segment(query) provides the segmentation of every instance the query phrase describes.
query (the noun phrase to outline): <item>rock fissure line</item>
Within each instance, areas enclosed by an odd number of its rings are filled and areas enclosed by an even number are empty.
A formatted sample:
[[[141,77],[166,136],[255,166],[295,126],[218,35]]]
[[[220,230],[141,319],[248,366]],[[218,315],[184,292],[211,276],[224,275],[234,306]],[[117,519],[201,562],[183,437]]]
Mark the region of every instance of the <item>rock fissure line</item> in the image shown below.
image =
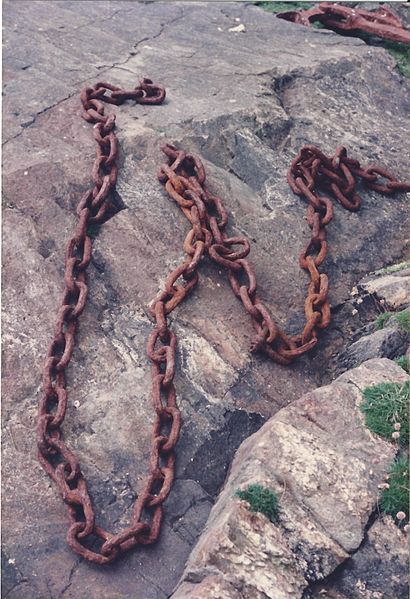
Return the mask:
[[[38,117],[59,106],[64,102],[70,99],[78,94],[78,87],[90,81],[95,78],[95,74],[76,82],[71,86],[75,87],[75,90],[66,96],[51,105],[44,108],[33,116],[32,117],[33,120],[27,125],[20,125],[23,129],[15,135],[2,142],[2,147],[4,147],[10,142],[24,134],[25,130],[33,126],[36,122]],[[125,60],[113,63],[102,70],[98,70],[98,75],[105,75],[114,68],[121,67],[129,62],[136,54],[135,50],[142,42],[159,38],[165,30],[168,25],[171,25],[180,20],[185,16],[184,8],[182,7],[179,15],[162,24],[158,33],[152,36],[145,37],[133,44],[133,50],[129,52],[127,57]],[[131,9],[124,12],[130,12],[133,10]],[[114,14],[124,11],[119,10]]]

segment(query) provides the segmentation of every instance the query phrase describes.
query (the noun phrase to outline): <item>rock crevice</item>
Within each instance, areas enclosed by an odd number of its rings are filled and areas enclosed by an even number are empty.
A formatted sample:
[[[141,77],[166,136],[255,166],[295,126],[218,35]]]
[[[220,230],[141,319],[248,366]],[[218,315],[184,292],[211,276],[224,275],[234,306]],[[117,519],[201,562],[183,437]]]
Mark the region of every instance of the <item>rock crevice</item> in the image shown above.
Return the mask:
[[[235,598],[239,588],[243,597],[295,598],[304,596],[326,580],[349,559],[353,559],[368,541],[368,534],[383,525],[373,523],[380,485],[385,479],[396,451],[394,445],[372,434],[366,427],[360,410],[361,392],[365,387],[384,382],[403,382],[410,379],[403,369],[387,359],[373,359],[342,375],[331,384],[311,392],[280,411],[263,425],[260,430],[243,442],[236,454],[225,485],[211,512],[205,529],[191,553],[182,580],[171,598],[220,597],[220,585],[214,581],[224,581],[236,591],[225,596]],[[273,490],[280,499],[280,512],[276,523],[271,523],[265,515],[250,511],[248,503],[235,497],[236,489],[244,489],[251,484],[258,484]]]

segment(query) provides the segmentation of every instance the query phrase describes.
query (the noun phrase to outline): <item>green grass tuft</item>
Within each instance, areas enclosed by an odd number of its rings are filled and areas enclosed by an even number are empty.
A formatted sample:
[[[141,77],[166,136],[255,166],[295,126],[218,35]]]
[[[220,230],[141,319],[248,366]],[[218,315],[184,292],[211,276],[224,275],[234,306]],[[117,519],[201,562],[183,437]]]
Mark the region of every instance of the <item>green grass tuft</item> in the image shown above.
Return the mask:
[[[410,373],[410,358],[406,357],[408,356],[403,355],[395,359],[395,362],[408,373]]]
[[[376,273],[373,274],[380,275],[389,274],[393,273],[398,272],[406,268],[410,267],[410,263],[408,262],[403,262],[396,264],[382,268],[374,272]]]
[[[375,322],[375,326],[376,330],[380,330],[384,328],[386,324],[389,320],[393,314],[394,313],[388,312],[383,312],[376,318]]]
[[[410,311],[406,309],[402,311],[395,314],[394,317],[395,319],[398,323],[401,329],[407,333],[410,333]]]
[[[401,329],[407,333],[410,333],[410,310],[406,309],[396,313],[390,312],[383,312],[376,318],[375,322],[375,326],[376,330],[380,330],[384,328],[388,321],[392,318],[398,323]]]
[[[365,416],[365,421],[367,426],[372,432],[391,440],[393,440],[392,434],[396,432],[401,433],[396,441],[402,445],[407,445],[409,441],[409,398],[410,386],[408,382],[402,384],[398,383],[383,383],[370,387],[365,388],[362,393],[363,397],[363,401],[361,405],[361,409]],[[400,425],[398,431],[396,427]]]
[[[236,491],[235,495],[249,504],[251,511],[263,513],[271,522],[275,522],[277,518],[279,510],[279,502],[276,494],[272,491],[257,484],[253,484],[248,486],[245,490],[240,490]]]
[[[384,39],[383,46],[393,57],[396,61],[401,74],[410,79],[410,46],[406,44],[387,40]]]
[[[409,460],[407,456],[403,456],[393,463],[388,480],[389,487],[382,492],[379,503],[382,512],[389,514],[396,519],[397,512],[403,511],[406,515],[406,519],[399,522],[403,525],[409,521]]]

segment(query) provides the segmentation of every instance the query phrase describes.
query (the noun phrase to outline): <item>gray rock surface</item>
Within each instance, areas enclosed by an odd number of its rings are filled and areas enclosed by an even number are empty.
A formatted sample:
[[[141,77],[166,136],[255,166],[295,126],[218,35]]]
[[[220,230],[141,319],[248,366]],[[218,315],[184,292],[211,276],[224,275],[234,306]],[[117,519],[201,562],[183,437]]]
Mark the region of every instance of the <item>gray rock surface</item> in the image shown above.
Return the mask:
[[[328,577],[361,546],[369,519],[376,507],[379,494],[379,486],[384,480],[396,451],[394,445],[371,433],[365,425],[360,409],[363,388],[382,382],[403,382],[410,377],[393,362],[385,359],[375,359],[343,374],[330,385],[316,389],[279,411],[259,431],[243,442],[237,452],[224,488],[211,511],[206,527],[190,556],[180,585],[171,599],[187,599],[191,597],[220,597],[218,584],[225,580],[227,597],[283,599],[300,597],[310,585]],[[236,489],[246,489],[251,483],[272,489],[280,499],[280,510],[277,523],[272,523],[264,514],[249,511],[247,503],[235,497]],[[401,577],[405,578],[407,567],[400,547],[392,549],[400,554],[401,560],[397,567]],[[376,526],[367,535],[374,551],[380,543]],[[363,568],[367,558],[362,556],[355,559]],[[391,546],[397,534],[392,532]],[[378,591],[376,581],[371,587]]]
[[[391,319],[383,329],[375,330],[370,334],[361,336],[358,340],[354,342],[337,355],[337,370],[341,372],[372,358],[382,357],[392,359],[405,354],[410,341],[410,334],[403,330],[395,320]]]
[[[376,273],[367,277],[360,281],[358,287],[363,290],[373,295],[383,302],[387,308],[397,310],[410,305],[410,266],[405,267],[397,271]]]
[[[345,328],[340,324],[325,334],[317,352],[286,369],[249,354],[251,324],[231,292],[224,274],[204,263],[199,288],[173,318],[179,340],[178,393],[185,423],[178,449],[177,484],[168,502],[167,517],[160,541],[155,547],[137,550],[104,571],[80,560],[65,545],[67,522],[64,505],[36,460],[34,432],[43,361],[53,328],[56,308],[62,290],[64,245],[75,223],[75,205],[88,185],[95,148],[90,126],[79,118],[79,89],[102,79],[130,88],[145,73],[168,88],[168,101],[161,107],[121,106],[117,120],[121,151],[119,193],[126,208],[100,229],[90,270],[90,300],[81,322],[77,347],[69,373],[70,405],[64,427],[65,438],[80,457],[102,524],[112,529],[124,526],[145,472],[152,415],[149,405],[149,374],[144,342],[151,327],[146,307],[162,285],[166,272],[180,259],[186,225],[177,208],[168,201],[154,175],[162,159],[158,146],[166,139],[204,156],[211,188],[220,193],[233,217],[231,231],[245,232],[249,236],[261,294],[278,320],[292,331],[301,326],[306,279],[299,269],[297,256],[308,234],[304,218],[305,206],[290,191],[284,177],[290,161],[304,142],[317,143],[327,154],[343,143],[363,162],[380,161],[403,178],[409,161],[405,115],[409,105],[408,83],[399,75],[393,59],[382,49],[368,48],[363,42],[289,24],[244,3],[154,2],[4,1],[3,190],[4,359],[3,370],[3,531],[6,574],[3,593],[8,599],[113,598],[162,599],[171,594],[223,480],[236,447],[274,412],[314,387],[334,347],[345,338]],[[338,210],[329,232],[330,252],[325,265],[331,280],[332,306],[341,306],[354,282],[404,254],[405,195],[387,199],[365,190],[363,210],[357,215]],[[228,31],[243,22],[247,32]]]
[[[393,359],[405,354],[410,342],[410,333],[394,318],[393,313],[407,308],[410,304],[410,280],[408,262],[401,262],[372,273],[360,280],[350,293],[351,297],[337,314],[334,322],[335,326],[344,321],[350,339],[345,339],[345,343],[334,352],[329,365],[329,373],[333,377],[371,358],[382,357]],[[391,316],[379,331],[376,326],[377,318],[387,310]],[[356,320],[356,327],[351,326],[352,320]]]
[[[406,599],[409,593],[408,576],[407,578],[409,557],[408,550],[408,536],[398,529],[391,517],[387,516],[376,520],[370,527],[360,548],[346,563],[334,578],[324,586],[320,585],[307,595],[306,599],[382,599],[386,598]]]

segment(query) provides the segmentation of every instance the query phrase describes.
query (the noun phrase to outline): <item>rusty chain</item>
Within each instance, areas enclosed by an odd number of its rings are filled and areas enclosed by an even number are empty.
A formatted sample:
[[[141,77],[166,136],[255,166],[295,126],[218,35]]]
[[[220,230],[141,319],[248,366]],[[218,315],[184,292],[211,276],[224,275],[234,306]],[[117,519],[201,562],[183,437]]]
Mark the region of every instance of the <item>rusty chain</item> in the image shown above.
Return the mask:
[[[157,175],[170,197],[178,204],[192,226],[183,243],[186,259],[167,276],[164,289],[149,307],[156,324],[147,342],[147,353],[152,363],[152,384],[151,395],[155,416],[153,428],[148,476],[134,506],[130,526],[114,535],[96,524],[92,503],[78,459],[63,441],[61,429],[67,406],[67,388],[65,371],[72,357],[78,320],[85,307],[88,292],[86,271],[91,259],[92,241],[87,229],[90,225],[103,223],[116,213],[115,192],[117,177],[118,140],[115,131],[115,114],[105,115],[103,102],[119,105],[130,98],[141,104],[161,104],[165,97],[165,89],[144,78],[134,90],[126,91],[102,81],[81,91],[82,117],[94,125],[94,137],[97,143],[96,156],[92,170],[93,187],[84,194],[77,207],[78,224],[67,246],[65,260],[65,286],[52,341],[48,350],[43,373],[44,394],[40,402],[37,433],[40,463],[56,484],[67,507],[70,525],[67,535],[68,544],[79,555],[98,564],[109,564],[121,553],[139,545],[151,544],[158,539],[163,513],[163,504],[169,494],[174,476],[176,446],[181,426],[181,416],[177,404],[174,384],[176,336],[168,326],[167,317],[198,284],[198,266],[206,254],[220,266],[226,267],[233,291],[251,317],[256,334],[250,350],[263,352],[280,364],[287,364],[316,345],[319,331],[330,324],[330,305],[328,299],[328,277],[317,270],[327,255],[326,226],[333,217],[333,203],[326,195],[318,194],[317,189],[331,192],[346,210],[358,211],[361,199],[355,191],[356,177],[360,177],[369,188],[387,194],[397,191],[410,191],[410,184],[400,182],[385,169],[375,165],[362,169],[358,161],[347,157],[346,148],[339,148],[332,158],[327,157],[315,146],[305,146],[293,161],[288,173],[288,182],[293,192],[308,201],[307,220],[313,234],[300,256],[300,266],[311,274],[305,306],[306,325],[299,335],[288,336],[275,323],[266,306],[258,296],[255,273],[247,257],[251,247],[247,238],[227,235],[228,213],[219,197],[209,191],[205,183],[205,170],[200,159],[168,144],[161,147],[167,158]]]
[[[168,158],[168,164],[163,164],[158,176],[170,196],[180,207],[193,226],[183,243],[187,258],[168,278],[166,313],[174,309],[198,281],[197,269],[200,258],[206,254],[219,265],[227,268],[229,280],[234,293],[242,302],[245,309],[250,315],[256,334],[251,347],[251,351],[262,351],[279,364],[287,364],[314,347],[317,343],[319,330],[326,328],[330,322],[330,305],[328,299],[328,276],[318,271],[327,254],[326,228],[333,216],[333,203],[327,195],[319,194],[317,189],[332,193],[345,209],[352,211],[359,211],[361,200],[355,189],[356,177],[360,177],[368,188],[388,195],[397,191],[410,191],[410,184],[400,182],[388,171],[378,166],[372,166],[362,169],[358,161],[347,157],[346,148],[339,147],[330,159],[314,146],[305,146],[291,164],[287,177],[289,185],[294,193],[307,199],[307,222],[312,231],[310,240],[299,257],[300,266],[309,273],[310,279],[305,305],[306,324],[300,334],[289,336],[275,323],[268,309],[257,294],[256,276],[253,267],[247,259],[250,249],[249,241],[244,237],[229,237],[225,230],[229,218],[220,198],[211,193],[205,185],[205,170],[199,159],[168,144],[161,148]],[[185,280],[185,285],[172,286],[180,276]],[[378,182],[379,176],[387,181]]]
[[[314,22],[318,22],[328,28],[338,31],[351,31],[355,32],[360,30],[370,34],[376,36],[396,42],[410,44],[410,32],[405,27],[401,19],[389,8],[388,4],[382,4],[374,11],[363,10],[357,6],[350,7],[331,2],[320,2],[320,3],[306,10],[286,11],[278,14],[276,17],[307,26]]]
[[[87,229],[90,225],[104,223],[119,209],[115,206],[115,190],[118,173],[118,141],[115,131],[115,114],[105,115],[103,102],[119,105],[130,98],[141,104],[161,104],[165,97],[165,89],[152,83],[151,79],[143,79],[135,89],[127,91],[104,82],[85,88],[80,95],[83,108],[82,118],[94,125],[94,137],[97,143],[96,156],[92,170],[93,187],[84,194],[77,207],[78,224],[67,246],[65,261],[65,287],[56,323],[54,337],[49,348],[43,372],[44,394],[40,402],[38,421],[38,438],[39,460],[46,471],[56,484],[64,501],[67,505],[70,522],[67,538],[69,546],[82,557],[99,564],[108,564],[122,551],[127,550],[138,544],[151,544],[158,538],[163,512],[162,504],[170,491],[174,473],[175,456],[174,451],[181,424],[180,414],[175,402],[175,389],[173,383],[175,352],[175,335],[164,326],[160,331],[154,331],[148,342],[148,354],[152,361],[152,396],[155,413],[150,460],[150,473],[145,481],[143,490],[134,505],[131,525],[120,533],[113,535],[95,524],[94,512],[86,481],[77,458],[62,440],[61,429],[67,406],[67,390],[65,372],[72,356],[78,320],[85,307],[88,290],[86,279],[86,270],[91,260],[92,241]],[[92,549],[97,540],[101,546],[99,552]],[[163,344],[159,349],[155,347],[158,336]],[[165,406],[162,398],[165,394]]]

